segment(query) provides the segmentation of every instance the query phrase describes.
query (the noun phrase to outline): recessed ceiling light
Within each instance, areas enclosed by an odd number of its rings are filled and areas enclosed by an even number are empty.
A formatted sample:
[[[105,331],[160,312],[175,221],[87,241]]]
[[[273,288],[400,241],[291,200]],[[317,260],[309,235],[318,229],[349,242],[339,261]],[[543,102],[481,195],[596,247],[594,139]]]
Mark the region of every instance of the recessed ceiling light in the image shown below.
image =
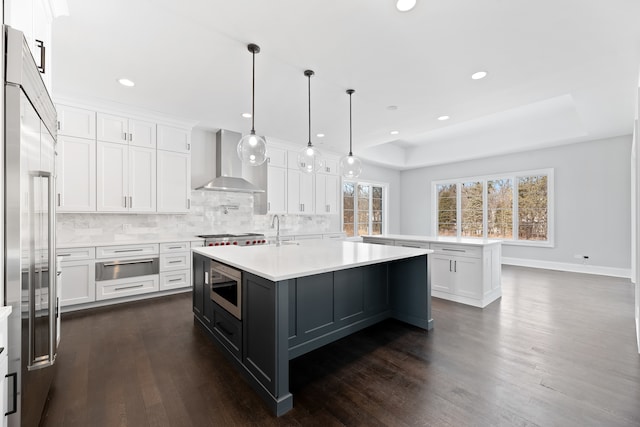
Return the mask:
[[[442,115],[444,116],[439,116],[437,119],[440,121],[445,121],[450,119],[450,116],[446,115]]]
[[[394,111],[398,109],[398,106],[394,105],[390,105],[385,108],[390,111]]]
[[[470,77],[474,80],[477,80],[482,79],[486,77],[488,73],[485,71],[480,71],[475,73]]]
[[[251,113],[242,113],[242,117],[246,118],[250,118],[252,117]]]
[[[406,12],[411,10],[415,7],[416,3],[416,0],[397,0],[396,5],[397,10],[402,12]]]
[[[323,133],[319,133],[316,135],[318,138],[322,138],[325,137],[325,134]]]
[[[135,84],[132,80],[125,78],[121,78],[117,80],[120,84],[127,87],[131,87],[135,86]]]
[[[394,131],[390,131],[390,134],[393,135],[398,135],[400,132],[396,130],[392,130]]]

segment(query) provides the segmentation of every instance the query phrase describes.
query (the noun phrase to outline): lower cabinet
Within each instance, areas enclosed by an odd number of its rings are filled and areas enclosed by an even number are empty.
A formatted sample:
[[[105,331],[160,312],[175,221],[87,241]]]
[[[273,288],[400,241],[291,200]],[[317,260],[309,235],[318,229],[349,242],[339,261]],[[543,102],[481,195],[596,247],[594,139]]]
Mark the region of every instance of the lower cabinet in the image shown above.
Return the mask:
[[[94,302],[96,299],[95,274],[95,260],[82,260],[80,261],[70,261],[62,263],[61,286],[61,299],[60,303],[62,307],[76,304],[80,304]]]
[[[224,346],[239,360],[242,358],[242,322],[232,316],[221,307],[214,302],[212,302],[212,309],[211,330],[213,334],[217,336]]]
[[[96,282],[96,299],[97,301],[128,296],[138,295],[158,291],[159,289],[159,275],[150,275],[148,276],[142,276],[123,279],[109,280]]]

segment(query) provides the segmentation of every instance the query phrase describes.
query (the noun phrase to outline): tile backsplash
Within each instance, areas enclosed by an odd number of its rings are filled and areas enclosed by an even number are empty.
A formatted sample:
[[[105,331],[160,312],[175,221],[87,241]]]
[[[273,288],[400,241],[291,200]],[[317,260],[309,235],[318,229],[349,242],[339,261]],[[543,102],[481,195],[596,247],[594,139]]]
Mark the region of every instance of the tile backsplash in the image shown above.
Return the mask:
[[[244,193],[224,192],[192,191],[191,211],[187,214],[141,214],[87,213],[57,213],[57,245],[67,243],[117,241],[152,239],[169,236],[186,236],[202,234],[257,232],[267,233],[272,231],[270,227],[273,215],[254,215],[253,210],[253,195]],[[307,234],[340,231],[340,219],[338,215],[281,215],[281,232],[292,234],[299,233]]]

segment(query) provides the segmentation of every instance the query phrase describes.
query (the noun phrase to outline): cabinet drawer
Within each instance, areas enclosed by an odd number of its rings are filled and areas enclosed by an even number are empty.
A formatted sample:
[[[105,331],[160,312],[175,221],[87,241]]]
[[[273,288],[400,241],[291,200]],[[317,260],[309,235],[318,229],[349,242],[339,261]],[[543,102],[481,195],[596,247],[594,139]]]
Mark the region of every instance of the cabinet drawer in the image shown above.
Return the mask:
[[[190,279],[190,270],[179,270],[181,271],[169,272],[164,272],[160,273],[160,281],[159,288],[161,291],[166,290],[176,289],[189,287],[191,286]]]
[[[296,235],[295,238],[295,240],[306,240],[321,239],[324,237],[321,235]]]
[[[182,253],[160,254],[160,272],[168,271],[188,269],[190,268],[191,252],[182,252]]]
[[[395,242],[395,246],[405,247],[416,248],[429,249],[430,246],[429,243],[425,242],[410,241],[406,241],[396,240]]]
[[[191,248],[204,247],[204,241],[202,240],[200,241],[195,241],[191,242],[190,246]]]
[[[179,252],[189,251],[191,246],[189,242],[175,242],[171,243],[160,243],[160,254],[164,253]]]
[[[242,351],[242,323],[233,317],[217,304],[213,302],[213,315],[212,330],[222,343],[236,358],[240,359]]]
[[[96,258],[117,258],[133,256],[155,255],[159,253],[159,249],[158,244],[146,244],[142,245],[130,245],[114,246],[96,247]]]
[[[444,244],[438,243],[432,243],[431,247],[437,254],[441,254],[453,256],[457,256],[477,258],[481,258],[482,252],[482,248],[478,247],[459,245]]]
[[[61,261],[64,263],[67,262],[81,260],[90,260],[95,258],[96,251],[94,247],[88,247],[82,248],[57,249],[56,254],[58,257],[62,257]]]
[[[109,281],[96,282],[96,300],[103,300],[148,293],[159,291],[159,275],[151,275],[149,276],[142,276],[133,278],[113,280]]]

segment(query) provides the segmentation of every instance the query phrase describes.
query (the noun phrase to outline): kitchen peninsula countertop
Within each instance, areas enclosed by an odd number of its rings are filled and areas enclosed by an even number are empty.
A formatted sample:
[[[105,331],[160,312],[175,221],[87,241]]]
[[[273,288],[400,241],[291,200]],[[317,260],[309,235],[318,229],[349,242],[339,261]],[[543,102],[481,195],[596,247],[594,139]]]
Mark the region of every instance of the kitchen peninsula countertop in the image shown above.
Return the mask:
[[[240,247],[236,246],[194,248],[194,252],[261,277],[274,282],[333,271],[414,257],[433,253],[433,250],[376,245],[345,241],[315,240],[283,242],[281,246],[269,245]]]
[[[414,235],[392,234],[385,234],[381,235],[368,235],[362,236],[363,238],[382,239],[404,241],[422,242],[429,243],[460,244],[474,246],[483,246],[503,243],[503,241],[498,239],[461,238],[432,236]]]

